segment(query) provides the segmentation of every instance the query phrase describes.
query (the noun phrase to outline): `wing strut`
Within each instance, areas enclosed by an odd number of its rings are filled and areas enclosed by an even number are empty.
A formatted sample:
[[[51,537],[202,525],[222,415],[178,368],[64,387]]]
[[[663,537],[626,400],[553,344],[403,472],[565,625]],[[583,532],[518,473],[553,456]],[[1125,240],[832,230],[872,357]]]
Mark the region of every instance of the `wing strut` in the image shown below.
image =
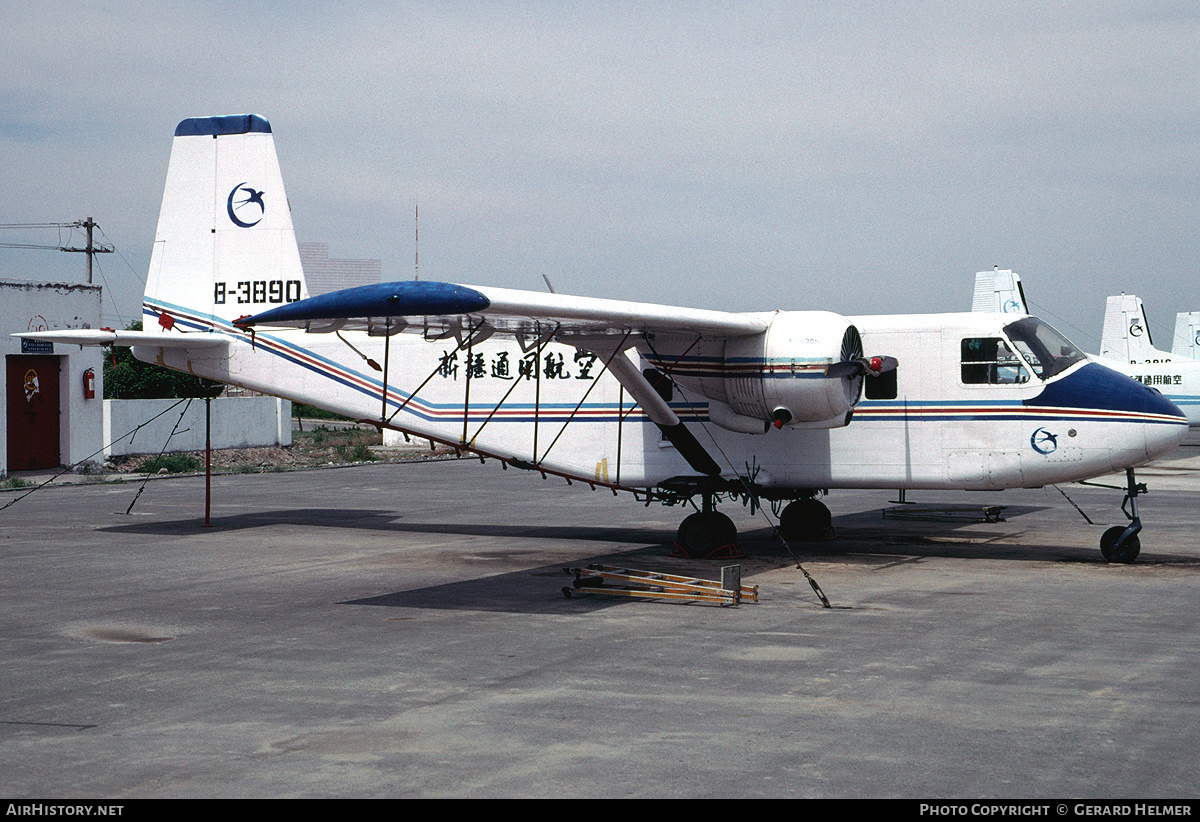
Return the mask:
[[[610,364],[617,358],[625,359],[621,353],[631,332],[626,331],[620,343],[609,356],[601,371],[589,386],[580,400],[560,430],[536,464],[540,464],[544,460],[580,409],[604,372],[609,369]]]
[[[676,425],[668,427],[658,423],[660,429],[666,437],[694,470],[714,477],[721,473],[720,466],[704,448],[681,420]],[[655,357],[656,364],[665,367],[653,384],[646,380],[647,384],[659,395],[656,385],[664,378],[669,380],[671,371],[699,342],[701,338],[699,334],[691,345],[674,360],[670,365],[666,365],[661,355],[655,350],[652,342],[648,338],[646,341]],[[641,378],[646,379],[643,372]]]
[[[389,426],[392,421],[419,393],[439,372],[443,367],[444,359],[439,363],[414,391],[410,393],[386,419],[381,418],[381,422]],[[474,339],[479,330],[486,327],[486,322],[475,328],[472,333],[466,340],[460,339],[454,353],[460,351]],[[387,396],[388,392],[386,367],[385,367],[383,388],[382,392],[384,413],[386,413]],[[385,340],[385,349],[390,339],[390,334]],[[387,357],[385,353],[385,366],[387,362]]]
[[[714,476],[721,474],[720,466],[694,437],[667,402],[647,379],[629,359],[623,355],[611,357],[609,369],[647,415],[659,428],[690,466],[699,473]]]
[[[384,351],[383,380],[381,395],[382,404],[381,407],[381,420],[385,418],[387,414],[388,380],[388,369],[390,361],[390,338],[391,340],[390,328],[391,318],[389,317],[386,322],[385,329]]]
[[[681,422],[675,426],[671,427],[661,425],[657,426],[693,469],[700,473],[715,477],[721,473],[720,466],[707,452],[691,432]]]
[[[542,335],[540,321],[534,325],[537,336],[536,349],[534,368],[535,384],[535,398],[533,444],[532,453],[535,460],[537,460],[538,446],[538,439],[540,427],[541,364],[541,359],[545,344],[551,340],[561,327],[561,324],[557,324],[554,330]]]

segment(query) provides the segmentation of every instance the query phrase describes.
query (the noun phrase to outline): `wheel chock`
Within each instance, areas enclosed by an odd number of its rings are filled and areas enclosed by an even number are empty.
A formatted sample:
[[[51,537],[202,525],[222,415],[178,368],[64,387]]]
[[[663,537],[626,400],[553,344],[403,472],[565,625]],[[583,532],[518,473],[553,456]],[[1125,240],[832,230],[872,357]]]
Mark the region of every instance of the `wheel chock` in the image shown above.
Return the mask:
[[[676,541],[670,554],[672,557],[699,559],[733,559],[745,556],[745,552],[741,544],[737,542],[715,547],[705,554],[701,555],[689,552],[684,546]]]

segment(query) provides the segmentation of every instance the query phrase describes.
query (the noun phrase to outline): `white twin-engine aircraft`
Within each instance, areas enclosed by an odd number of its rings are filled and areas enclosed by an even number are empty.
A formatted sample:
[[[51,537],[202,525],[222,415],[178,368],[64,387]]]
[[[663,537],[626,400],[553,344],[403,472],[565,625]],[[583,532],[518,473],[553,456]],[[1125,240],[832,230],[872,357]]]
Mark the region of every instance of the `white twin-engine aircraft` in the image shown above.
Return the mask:
[[[1095,363],[1036,317],[978,313],[847,317],[824,311],[723,312],[427,281],[390,282],[308,297],[269,123],[255,114],[183,120],[176,131],[144,300],[145,332],[60,331],[28,336],[74,343],[131,345],[138,359],[319,407],[527,469],[670,504],[701,501],[678,529],[681,548],[699,556],[736,541],[736,528],[714,503],[731,497],[780,509],[780,533],[801,536],[829,530],[830,512],[816,497],[831,488],[1000,489],[1067,482],[1130,469],[1174,449],[1188,427],[1181,412],[1158,392]],[[1132,561],[1140,527],[1135,507],[1131,524],[1101,543],[1108,558]]]

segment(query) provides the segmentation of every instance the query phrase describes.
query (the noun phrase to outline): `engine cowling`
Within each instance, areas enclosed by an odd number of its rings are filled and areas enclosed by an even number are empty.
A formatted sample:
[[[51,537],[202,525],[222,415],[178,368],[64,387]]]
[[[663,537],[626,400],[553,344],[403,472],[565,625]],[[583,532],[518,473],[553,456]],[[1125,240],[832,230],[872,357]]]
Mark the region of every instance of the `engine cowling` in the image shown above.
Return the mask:
[[[773,318],[767,331],[753,337],[726,340],[724,360],[724,401],[737,416],[780,427],[832,428],[846,425],[861,395],[863,380],[861,373],[839,377],[826,375],[828,368],[835,363],[852,361],[862,357],[862,344],[858,329],[843,316],[830,312],[778,312]],[[724,427],[731,427],[728,420],[721,422],[722,414],[715,414],[713,420]]]

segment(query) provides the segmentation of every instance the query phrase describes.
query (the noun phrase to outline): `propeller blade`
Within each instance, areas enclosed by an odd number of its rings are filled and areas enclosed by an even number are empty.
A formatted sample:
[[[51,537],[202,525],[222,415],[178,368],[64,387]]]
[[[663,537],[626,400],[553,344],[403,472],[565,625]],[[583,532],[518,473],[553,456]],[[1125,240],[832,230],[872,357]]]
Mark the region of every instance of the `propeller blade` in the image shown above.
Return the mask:
[[[832,364],[827,368],[826,376],[832,378],[851,378],[864,375],[877,376],[888,371],[896,370],[899,361],[894,357],[878,356],[869,358],[863,357]]]

